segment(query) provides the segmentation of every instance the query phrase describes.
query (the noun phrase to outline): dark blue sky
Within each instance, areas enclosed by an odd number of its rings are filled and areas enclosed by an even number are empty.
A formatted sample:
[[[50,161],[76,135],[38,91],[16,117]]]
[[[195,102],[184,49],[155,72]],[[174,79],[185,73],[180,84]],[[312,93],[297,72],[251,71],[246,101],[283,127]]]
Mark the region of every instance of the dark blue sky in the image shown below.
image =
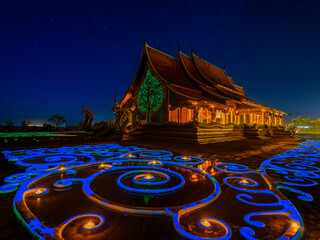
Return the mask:
[[[0,1],[0,28],[1,32],[0,69],[1,88],[0,101],[0,123],[11,118],[17,125],[22,120],[29,120],[35,123],[41,123],[57,112],[66,115],[69,124],[78,124],[82,118],[81,110],[83,101],[92,109],[97,121],[106,120],[113,116],[111,110],[114,94],[119,93],[120,100],[131,82],[137,69],[141,55],[143,43],[141,33],[142,28],[149,45],[173,56],[177,55],[177,39],[183,52],[190,55],[190,40],[195,54],[220,67],[226,66],[227,73],[231,72],[235,83],[243,86],[248,97],[257,102],[291,113],[287,121],[301,114],[303,117],[320,118],[320,1],[269,0],[227,1],[130,1],[17,1]]]

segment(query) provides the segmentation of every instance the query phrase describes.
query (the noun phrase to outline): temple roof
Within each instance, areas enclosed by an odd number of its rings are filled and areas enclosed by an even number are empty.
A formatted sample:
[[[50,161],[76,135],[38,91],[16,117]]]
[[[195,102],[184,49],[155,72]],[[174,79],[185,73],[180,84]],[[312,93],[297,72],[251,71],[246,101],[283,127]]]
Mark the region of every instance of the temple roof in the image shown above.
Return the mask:
[[[215,68],[219,73],[226,83],[222,86],[223,81],[221,80],[219,84],[213,83],[209,84],[207,80],[202,77],[193,59],[179,52],[177,59],[151,47],[146,44],[145,48],[151,64],[154,70],[169,87],[176,92],[193,99],[201,100],[205,99],[210,100],[210,96],[205,96],[210,94],[213,101],[230,99],[234,98],[238,100],[246,98],[243,92],[236,91],[235,87],[231,88],[225,86],[227,83],[233,86],[232,81],[228,79],[224,72],[220,69],[212,65],[213,67],[211,71],[213,73]],[[206,62],[200,59],[199,62]],[[213,80],[213,76],[209,75]]]
[[[178,57],[176,58],[155,49],[144,43],[144,48],[141,59],[140,64],[135,77],[126,93],[132,95],[133,91],[138,85],[143,72],[148,63],[155,73],[162,81],[167,88],[176,93],[193,100],[201,100],[217,102],[233,101],[241,108],[253,107],[260,108],[270,108],[249,100],[245,95],[243,89],[233,83],[232,78],[226,75],[225,71],[204,60],[192,53],[190,57],[178,51]],[[124,98],[121,104],[125,104],[126,100]]]
[[[219,84],[232,89],[235,90],[232,81],[229,80],[223,70],[217,67],[198,57],[194,54],[192,54],[192,58],[196,67],[202,76],[209,81],[214,84]]]
[[[194,64],[192,59],[186,55],[180,52],[179,51],[179,56],[181,60],[182,65],[186,68],[185,69],[190,76],[196,81],[200,84],[204,86],[208,85],[206,81],[199,75],[199,73],[196,68]]]
[[[174,84],[194,91],[195,87],[187,80],[185,75],[178,60],[179,59],[174,58],[155,49],[149,46],[147,46],[147,53],[151,62],[152,66],[153,66],[155,71],[162,77],[164,81],[170,84]],[[199,93],[201,93],[200,90]]]
[[[219,92],[217,88],[213,86],[208,85],[207,81],[204,80],[200,75],[193,62],[192,58],[191,58],[184,54],[179,51],[178,56],[185,73],[191,81],[192,81],[203,91],[216,98],[226,100],[230,98],[229,96],[225,96]]]

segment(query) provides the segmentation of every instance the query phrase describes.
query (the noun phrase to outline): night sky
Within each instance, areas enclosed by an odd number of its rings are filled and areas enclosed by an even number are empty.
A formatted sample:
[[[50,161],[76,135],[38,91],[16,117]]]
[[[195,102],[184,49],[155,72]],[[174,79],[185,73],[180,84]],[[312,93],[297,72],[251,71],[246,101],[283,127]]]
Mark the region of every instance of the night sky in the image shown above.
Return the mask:
[[[58,113],[66,115],[69,125],[76,125],[83,119],[81,113],[83,101],[91,108],[96,117],[95,121],[106,121],[113,117],[111,110],[115,94],[119,93],[118,100],[122,99],[124,93],[135,76],[141,55],[143,43],[141,28],[149,45],[172,56],[177,56],[177,40],[183,53],[190,54],[190,41],[196,55],[222,68],[226,65],[226,73],[231,73],[235,84],[243,86],[246,94],[251,100],[293,114],[285,118],[287,122],[299,115],[305,117],[320,118],[320,1],[269,0],[227,1],[171,1],[86,1],[77,0],[44,1],[20,1],[8,0],[0,2],[0,28],[1,32],[0,69],[1,88],[0,101],[0,123],[12,119],[18,126],[21,120],[28,120],[35,124],[43,123],[53,114]]]

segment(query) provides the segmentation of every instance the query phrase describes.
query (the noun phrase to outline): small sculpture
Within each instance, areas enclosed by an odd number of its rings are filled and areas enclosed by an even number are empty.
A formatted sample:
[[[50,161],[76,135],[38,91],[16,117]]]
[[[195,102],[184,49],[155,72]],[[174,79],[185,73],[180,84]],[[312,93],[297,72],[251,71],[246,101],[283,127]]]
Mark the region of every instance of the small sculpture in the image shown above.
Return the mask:
[[[135,110],[135,107],[131,104],[126,104],[126,106],[122,106],[121,108],[120,104],[116,101],[117,94],[114,98],[114,104],[112,110],[115,115],[116,119],[115,124],[115,130],[116,132],[121,134],[128,133],[129,131],[128,127],[129,119],[130,114]]]
[[[83,108],[82,113],[83,114],[85,119],[82,125],[83,129],[86,131],[91,131],[93,130],[92,123],[95,117],[90,108],[89,111],[85,106],[85,104],[83,104]]]

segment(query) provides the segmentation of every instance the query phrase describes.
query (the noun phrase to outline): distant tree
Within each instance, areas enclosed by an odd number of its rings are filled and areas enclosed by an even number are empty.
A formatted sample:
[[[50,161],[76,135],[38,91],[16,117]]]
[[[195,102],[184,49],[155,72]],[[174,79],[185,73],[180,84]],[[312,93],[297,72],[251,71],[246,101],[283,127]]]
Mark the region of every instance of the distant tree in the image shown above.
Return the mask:
[[[52,117],[48,119],[48,121],[53,123],[56,127],[58,127],[62,124],[66,123],[67,121],[66,122],[66,117],[63,115],[57,114],[55,114],[51,116]]]
[[[291,122],[293,122],[289,125],[292,126],[298,126],[298,121],[296,119],[292,119]]]
[[[11,120],[7,120],[9,121],[5,121],[6,126],[8,130],[8,131],[12,132],[14,124],[15,123]]]
[[[25,131],[26,129],[30,124],[30,122],[28,121],[24,120],[20,122],[20,124],[23,130]]]
[[[24,120],[20,122],[21,127],[26,127],[30,125],[30,121],[28,121]]]
[[[44,123],[42,127],[44,131],[51,131],[52,126],[50,124]]]
[[[315,127],[319,128],[320,126],[320,119],[315,120],[311,120],[308,116],[308,118],[302,118],[300,115],[296,118],[291,120],[292,122],[291,126],[306,126]]]
[[[149,123],[151,120],[151,113],[152,111],[156,111],[160,108],[163,101],[163,90],[160,83],[156,78],[151,75],[150,70],[148,70],[145,78],[139,89],[137,100],[138,107],[142,112],[146,112],[146,119]]]

